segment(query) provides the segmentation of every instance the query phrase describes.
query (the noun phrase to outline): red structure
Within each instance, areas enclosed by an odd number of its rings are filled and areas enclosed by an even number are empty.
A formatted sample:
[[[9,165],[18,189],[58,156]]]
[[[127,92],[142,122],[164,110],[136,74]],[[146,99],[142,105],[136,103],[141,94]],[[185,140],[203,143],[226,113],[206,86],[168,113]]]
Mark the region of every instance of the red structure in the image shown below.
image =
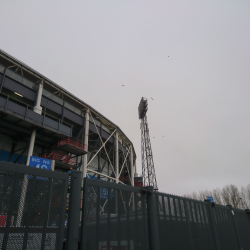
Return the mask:
[[[80,150],[78,151],[83,151],[87,152],[87,145],[84,144],[72,138],[68,137],[69,138],[63,139],[61,140],[56,143],[52,148],[52,150],[56,149],[57,148],[70,147]]]
[[[51,151],[42,156],[44,158],[55,160],[55,165],[60,168],[67,169],[74,169],[78,167],[77,162],[77,156],[83,155],[87,153],[87,145],[84,144],[72,138],[68,137],[68,138],[60,140],[52,147]]]

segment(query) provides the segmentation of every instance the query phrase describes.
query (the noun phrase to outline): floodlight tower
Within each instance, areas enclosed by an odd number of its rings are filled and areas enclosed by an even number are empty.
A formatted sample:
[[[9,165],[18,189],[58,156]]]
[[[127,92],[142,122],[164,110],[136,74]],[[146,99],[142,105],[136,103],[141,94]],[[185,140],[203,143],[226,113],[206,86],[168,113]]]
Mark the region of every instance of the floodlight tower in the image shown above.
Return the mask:
[[[142,97],[138,108],[139,118],[141,121],[141,126],[140,124],[141,132],[141,143],[142,163],[143,187],[144,186],[151,186],[155,189],[153,190],[158,190],[155,171],[154,166],[152,150],[150,140],[149,132],[146,113],[147,113],[148,108],[148,104],[147,99]]]

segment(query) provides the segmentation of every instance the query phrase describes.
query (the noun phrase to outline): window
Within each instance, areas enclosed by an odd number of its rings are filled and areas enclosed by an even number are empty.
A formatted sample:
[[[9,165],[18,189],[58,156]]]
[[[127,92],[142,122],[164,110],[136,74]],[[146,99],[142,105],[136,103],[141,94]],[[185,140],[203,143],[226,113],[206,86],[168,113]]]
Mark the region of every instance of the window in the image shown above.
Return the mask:
[[[4,73],[5,68],[6,67],[0,64],[0,72],[3,73]]]

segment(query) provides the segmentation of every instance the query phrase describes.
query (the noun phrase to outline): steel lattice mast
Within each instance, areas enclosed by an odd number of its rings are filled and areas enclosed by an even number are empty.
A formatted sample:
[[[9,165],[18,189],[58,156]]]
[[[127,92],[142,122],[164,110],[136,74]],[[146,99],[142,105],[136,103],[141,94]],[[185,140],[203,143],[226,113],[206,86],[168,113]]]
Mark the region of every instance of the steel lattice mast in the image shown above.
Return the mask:
[[[142,97],[138,108],[139,116],[140,121],[141,119],[141,126],[140,124],[141,130],[141,143],[142,163],[143,187],[144,186],[153,186],[154,190],[158,190],[154,165],[152,150],[150,140],[149,132],[146,113],[148,109],[148,106],[147,99]]]

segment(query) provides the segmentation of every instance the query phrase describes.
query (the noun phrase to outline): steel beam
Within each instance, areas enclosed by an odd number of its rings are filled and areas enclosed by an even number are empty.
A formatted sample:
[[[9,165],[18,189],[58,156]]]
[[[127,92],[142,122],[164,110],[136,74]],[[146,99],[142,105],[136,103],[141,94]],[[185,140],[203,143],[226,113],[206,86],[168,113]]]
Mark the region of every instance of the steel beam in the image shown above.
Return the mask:
[[[119,183],[119,135],[117,130],[115,137],[115,162],[116,178],[116,183]]]

